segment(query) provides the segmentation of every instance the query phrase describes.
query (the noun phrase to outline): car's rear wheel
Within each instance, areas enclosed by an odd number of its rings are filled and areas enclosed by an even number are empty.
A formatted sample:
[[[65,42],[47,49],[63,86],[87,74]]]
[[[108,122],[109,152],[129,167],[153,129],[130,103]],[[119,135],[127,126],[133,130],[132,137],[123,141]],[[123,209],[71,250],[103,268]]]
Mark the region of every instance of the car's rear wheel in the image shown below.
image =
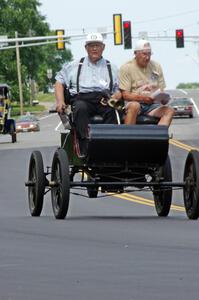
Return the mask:
[[[11,134],[12,143],[15,143],[17,141],[16,132],[15,132]]]
[[[14,121],[10,123],[10,128],[9,132],[11,136],[12,143],[15,143],[17,141],[16,132],[15,125]]]
[[[43,202],[45,187],[45,176],[44,172],[43,161],[41,153],[38,151],[33,151],[30,158],[29,167],[29,173],[28,180],[30,184],[28,187],[28,191],[29,209],[32,216],[40,216],[43,206]]]
[[[172,199],[172,188],[170,187],[160,187],[162,188],[156,187],[154,185],[154,189],[153,191],[155,206],[158,216],[162,216],[164,217],[168,216],[170,210]],[[155,180],[156,181],[172,182],[172,172],[170,160],[169,156],[168,156],[164,165],[159,168],[158,173]]]

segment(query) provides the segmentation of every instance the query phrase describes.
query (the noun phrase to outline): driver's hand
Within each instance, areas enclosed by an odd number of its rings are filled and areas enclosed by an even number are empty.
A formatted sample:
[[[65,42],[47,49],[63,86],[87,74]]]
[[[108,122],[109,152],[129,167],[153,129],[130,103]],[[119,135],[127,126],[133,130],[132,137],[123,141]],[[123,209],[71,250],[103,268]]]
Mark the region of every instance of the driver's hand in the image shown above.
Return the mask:
[[[59,113],[64,113],[67,107],[68,106],[64,103],[57,103],[56,107],[56,111]]]
[[[119,100],[122,98],[122,93],[119,91],[118,91],[112,95],[111,98],[112,98],[118,101]]]

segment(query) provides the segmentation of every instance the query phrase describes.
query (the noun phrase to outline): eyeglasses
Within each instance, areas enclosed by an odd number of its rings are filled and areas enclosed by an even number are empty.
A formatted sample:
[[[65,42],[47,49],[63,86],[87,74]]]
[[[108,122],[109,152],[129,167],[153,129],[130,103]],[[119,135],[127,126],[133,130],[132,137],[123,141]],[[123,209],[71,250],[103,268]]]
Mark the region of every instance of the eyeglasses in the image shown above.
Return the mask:
[[[100,44],[94,43],[96,44],[92,43],[89,43],[87,46],[90,48],[95,48],[100,49],[102,46],[102,44]]]
[[[153,54],[150,52],[146,52],[140,51],[140,53],[144,56],[151,56]]]

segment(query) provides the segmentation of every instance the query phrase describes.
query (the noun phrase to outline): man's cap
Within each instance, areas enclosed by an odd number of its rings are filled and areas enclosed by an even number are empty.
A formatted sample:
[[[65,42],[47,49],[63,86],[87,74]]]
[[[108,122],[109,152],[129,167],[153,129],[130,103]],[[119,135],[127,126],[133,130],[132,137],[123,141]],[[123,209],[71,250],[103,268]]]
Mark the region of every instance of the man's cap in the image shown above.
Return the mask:
[[[103,37],[101,33],[92,33],[88,34],[86,38],[85,45],[89,44],[90,43],[94,43],[96,42],[104,44],[103,43]]]
[[[140,40],[138,40],[135,44],[134,51],[140,51],[147,50],[151,50],[151,46],[149,41],[142,39]]]

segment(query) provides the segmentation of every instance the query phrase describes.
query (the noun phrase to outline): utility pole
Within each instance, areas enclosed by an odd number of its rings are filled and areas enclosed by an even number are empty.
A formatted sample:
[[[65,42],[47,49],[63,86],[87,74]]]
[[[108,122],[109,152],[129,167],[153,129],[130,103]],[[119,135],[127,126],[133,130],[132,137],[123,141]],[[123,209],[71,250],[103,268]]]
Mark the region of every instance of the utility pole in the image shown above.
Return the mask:
[[[19,45],[17,40],[18,36],[18,32],[15,32],[16,44],[16,57],[17,65],[18,81],[19,89],[20,105],[20,113],[22,116],[23,112],[23,94],[22,89],[21,72],[20,56],[19,49]]]

